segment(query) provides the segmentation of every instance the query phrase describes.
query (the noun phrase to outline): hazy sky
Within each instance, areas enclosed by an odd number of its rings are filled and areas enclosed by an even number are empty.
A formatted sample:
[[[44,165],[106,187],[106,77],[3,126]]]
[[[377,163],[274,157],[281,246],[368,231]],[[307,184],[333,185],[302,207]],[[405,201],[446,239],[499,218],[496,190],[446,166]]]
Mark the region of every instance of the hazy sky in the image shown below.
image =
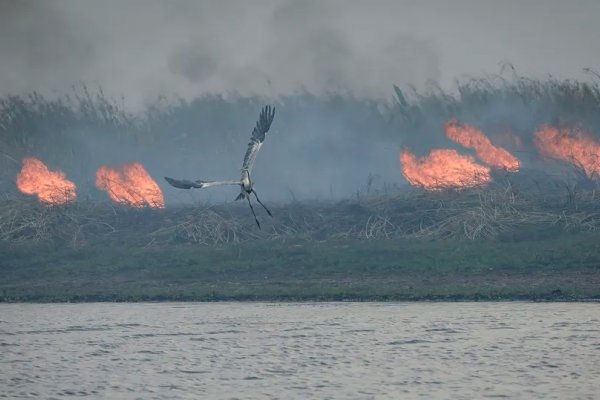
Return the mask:
[[[454,79],[466,74],[499,73],[501,62],[511,62],[521,75],[536,76],[550,74],[561,77],[584,78],[583,67],[600,68],[600,1],[518,0],[354,1],[350,0],[172,1],[0,0],[0,95],[35,90],[45,93],[67,91],[72,84],[82,81],[92,85],[99,84],[112,95],[124,95],[128,103],[135,105],[161,94],[190,97],[209,92],[275,95],[289,93],[300,88],[315,92],[347,90],[359,96],[392,96],[391,84],[423,86],[430,79],[450,88]]]

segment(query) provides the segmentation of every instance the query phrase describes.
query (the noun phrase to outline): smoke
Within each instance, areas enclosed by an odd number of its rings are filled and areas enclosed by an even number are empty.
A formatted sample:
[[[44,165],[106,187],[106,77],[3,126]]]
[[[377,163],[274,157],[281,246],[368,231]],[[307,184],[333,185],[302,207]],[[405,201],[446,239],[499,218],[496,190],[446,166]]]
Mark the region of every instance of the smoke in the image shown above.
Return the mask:
[[[595,17],[600,11],[600,3],[582,0],[572,2],[548,1],[542,6],[517,1],[461,0],[449,8],[446,1],[421,2],[330,0],[191,1],[111,0],[100,2],[79,0],[15,1],[0,0],[0,96],[34,91],[49,95],[68,93],[72,85],[83,82],[124,102],[126,109],[138,112],[144,123],[112,127],[94,120],[64,127],[57,112],[48,124],[43,115],[33,129],[37,139],[10,156],[35,155],[74,178],[79,186],[93,187],[94,173],[99,166],[141,161],[157,181],[164,175],[194,179],[230,179],[237,176],[248,138],[260,108],[267,102],[276,102],[277,112],[272,130],[258,159],[254,178],[265,198],[284,200],[295,198],[337,198],[351,196],[374,175],[382,182],[404,184],[397,158],[402,145],[420,156],[434,149],[454,147],[443,134],[443,123],[452,117],[479,127],[497,144],[516,150],[500,141],[506,132],[518,136],[527,150],[532,149],[532,134],[539,123],[552,123],[570,113],[568,97],[558,102],[552,87],[546,100],[523,102],[519,93],[506,93],[490,88],[488,99],[462,92],[453,100],[447,92],[425,98],[413,110],[402,110],[392,100],[392,85],[423,90],[431,81],[446,90],[459,75],[497,73],[499,60],[513,61],[521,75],[581,77],[581,68],[600,64],[600,50]],[[178,194],[161,181],[167,201],[197,199],[229,200],[236,195],[227,191]],[[175,101],[157,111],[157,98],[163,95]]]
[[[386,30],[367,24],[363,17],[364,12],[373,13],[371,9],[360,3],[275,0],[253,2],[233,1],[213,2],[109,1],[100,3],[87,1],[31,1],[15,2],[3,0],[0,4],[2,14],[0,28],[1,95],[34,91],[60,94],[79,81],[102,87],[104,91],[116,97],[124,96],[129,105],[136,107],[161,95],[175,96],[189,99],[207,93],[235,93],[243,95],[280,96],[303,90],[318,94],[335,91],[349,93],[361,97],[389,97],[391,83],[422,86],[429,80],[440,80],[440,58],[434,41],[400,29]]]
[[[525,75],[551,74],[561,77],[583,78],[582,68],[600,65],[600,45],[596,24],[600,3],[586,0],[565,3],[557,0],[538,3],[460,0],[450,7],[442,0],[424,2],[380,0],[374,3],[349,0],[318,1],[314,0],[206,1],[110,0],[99,2],[84,0],[0,1],[0,95],[38,91],[44,93],[61,93],[78,81],[101,86],[108,93],[118,98],[124,96],[129,105],[138,107],[162,94],[189,99],[208,93],[238,93],[244,95],[280,96],[303,90],[318,94],[334,91],[348,92],[360,97],[390,98],[392,84],[421,88],[430,80],[449,88],[457,75],[496,72],[500,61],[509,60]]]
[[[55,89],[64,92],[69,89],[70,85],[86,77],[85,71],[95,68],[93,63],[95,47],[92,43],[99,37],[84,26],[83,21],[70,18],[52,2],[39,2],[27,0],[23,1],[0,1],[0,72],[0,83],[3,93],[40,91],[45,93]]]

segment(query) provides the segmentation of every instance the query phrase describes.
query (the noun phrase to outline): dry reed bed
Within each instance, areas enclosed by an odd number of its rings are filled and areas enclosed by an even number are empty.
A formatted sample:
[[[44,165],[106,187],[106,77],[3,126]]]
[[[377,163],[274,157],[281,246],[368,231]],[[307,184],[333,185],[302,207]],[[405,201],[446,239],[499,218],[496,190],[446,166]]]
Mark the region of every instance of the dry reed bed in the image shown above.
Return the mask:
[[[490,240],[506,235],[525,235],[532,231],[575,232],[600,230],[600,202],[594,191],[581,191],[574,193],[540,193],[528,192],[516,194],[507,188],[494,187],[489,189],[458,192],[450,191],[431,193],[415,190],[409,190],[393,196],[365,198],[335,203],[303,202],[273,206],[274,219],[262,217],[262,230],[257,228],[247,207],[237,204],[175,206],[164,209],[134,209],[115,206],[107,203],[83,202],[61,207],[47,207],[25,197],[8,197],[0,201],[0,241],[11,243],[67,243],[75,247],[97,242],[117,242],[135,245],[156,246],[180,243],[192,243],[202,245],[215,245],[253,240],[316,240],[361,239],[368,240],[414,238],[437,239]]]
[[[91,177],[99,164],[128,162],[132,159],[153,160],[159,165],[173,165],[173,154],[182,159],[181,171],[184,165],[212,152],[231,152],[233,143],[246,143],[248,124],[255,116],[256,110],[267,102],[265,98],[211,95],[203,96],[190,101],[160,98],[138,112],[132,113],[126,106],[126,99],[114,99],[105,95],[100,88],[90,90],[83,83],[60,96],[45,97],[35,92],[28,95],[0,97],[0,193],[14,192],[14,178],[21,166],[22,157],[35,155],[53,168],[64,171],[78,186],[78,193],[94,194],[95,189]],[[433,148],[444,148],[453,144],[443,140],[442,126],[450,117],[478,126],[495,141],[505,146],[503,132],[510,132],[521,139],[525,152],[519,154],[525,164],[536,156],[531,137],[539,125],[560,121],[569,126],[581,127],[599,137],[600,127],[600,74],[589,69],[586,81],[561,80],[551,77],[532,79],[520,76],[510,64],[505,64],[498,75],[460,79],[453,91],[445,91],[434,85],[418,92],[413,88],[395,88],[395,100],[389,103],[334,94],[318,96],[303,92],[278,98],[277,124],[282,134],[303,137],[307,134],[306,121],[317,121],[324,128],[307,139],[316,147],[330,145],[331,141],[369,146],[376,142],[394,149],[401,145],[423,155]],[[127,155],[110,153],[114,159],[108,160],[105,153],[98,151],[98,143],[112,148],[128,149]],[[343,141],[339,136],[331,126],[342,128]],[[388,156],[398,158],[391,151]]]

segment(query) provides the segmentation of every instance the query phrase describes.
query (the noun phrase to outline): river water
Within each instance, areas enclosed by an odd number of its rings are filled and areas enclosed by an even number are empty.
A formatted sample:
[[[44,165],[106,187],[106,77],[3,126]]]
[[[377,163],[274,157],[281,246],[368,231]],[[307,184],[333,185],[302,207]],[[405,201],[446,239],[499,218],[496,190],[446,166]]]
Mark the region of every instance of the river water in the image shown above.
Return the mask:
[[[300,304],[230,303],[61,304],[0,304],[0,397],[7,398],[191,399],[406,399],[532,398],[549,399],[600,398],[600,304],[564,303],[304,303]]]

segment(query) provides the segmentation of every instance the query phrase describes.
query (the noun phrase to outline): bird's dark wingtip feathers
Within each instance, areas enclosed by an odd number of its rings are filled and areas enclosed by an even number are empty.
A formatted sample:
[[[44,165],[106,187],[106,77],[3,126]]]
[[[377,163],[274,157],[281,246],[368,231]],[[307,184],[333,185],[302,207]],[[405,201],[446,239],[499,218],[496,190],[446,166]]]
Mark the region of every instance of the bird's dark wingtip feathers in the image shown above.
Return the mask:
[[[203,184],[203,181],[198,181],[194,182],[186,180],[179,180],[167,177],[163,178],[172,186],[179,189],[181,189],[202,188]]]
[[[259,115],[259,119],[255,128],[258,133],[264,134],[269,130],[275,115],[275,107],[268,105],[263,107]]]
[[[165,180],[172,186],[176,188],[184,188],[186,187],[182,187],[177,180],[174,179],[169,177],[164,177]]]

